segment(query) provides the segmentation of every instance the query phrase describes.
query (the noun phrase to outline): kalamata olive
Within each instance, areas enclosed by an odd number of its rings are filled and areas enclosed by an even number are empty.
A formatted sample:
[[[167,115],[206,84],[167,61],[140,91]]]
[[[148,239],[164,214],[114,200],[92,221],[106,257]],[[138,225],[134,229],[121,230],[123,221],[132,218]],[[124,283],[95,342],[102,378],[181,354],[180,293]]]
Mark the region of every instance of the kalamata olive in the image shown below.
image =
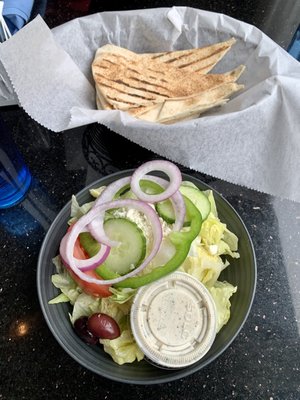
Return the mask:
[[[104,339],[114,339],[120,336],[120,329],[117,323],[113,318],[108,315],[101,313],[95,313],[88,318],[87,325],[88,329],[91,333],[99,338]]]
[[[88,318],[89,317],[84,316],[79,318],[74,322],[74,329],[76,333],[82,340],[88,344],[96,344],[99,340],[97,336],[90,332],[87,326]]]

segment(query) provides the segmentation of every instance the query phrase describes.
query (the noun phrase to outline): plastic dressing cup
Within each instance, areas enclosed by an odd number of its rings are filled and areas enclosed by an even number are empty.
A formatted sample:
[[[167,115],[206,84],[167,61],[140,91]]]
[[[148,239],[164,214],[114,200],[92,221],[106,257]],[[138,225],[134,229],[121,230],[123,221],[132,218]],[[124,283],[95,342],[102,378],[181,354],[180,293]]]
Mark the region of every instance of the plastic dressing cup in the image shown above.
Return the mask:
[[[186,367],[200,360],[209,350],[215,338],[216,332],[216,313],[215,304],[210,293],[203,284],[189,274],[181,272],[174,272],[168,276],[139,289],[133,301],[130,317],[132,330],[135,340],[149,361],[163,368],[179,368]]]

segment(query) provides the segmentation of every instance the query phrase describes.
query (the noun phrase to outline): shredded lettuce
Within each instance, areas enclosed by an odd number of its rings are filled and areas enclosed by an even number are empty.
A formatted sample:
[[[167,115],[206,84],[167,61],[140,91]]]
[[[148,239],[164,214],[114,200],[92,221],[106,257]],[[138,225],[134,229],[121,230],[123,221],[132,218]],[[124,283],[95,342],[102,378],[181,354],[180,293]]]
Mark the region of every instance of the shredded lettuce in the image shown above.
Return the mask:
[[[134,362],[135,360],[139,361],[143,359],[144,355],[136,343],[131,330],[129,322],[129,315],[132,302],[129,298],[126,302],[118,303],[114,301],[113,296],[109,297],[103,298],[101,302],[101,307],[100,312],[109,315],[117,321],[121,331],[121,335],[117,338],[112,340],[106,339],[100,339],[100,343],[103,345],[104,351],[111,355],[114,361],[120,365]]]
[[[105,297],[107,298],[102,298],[100,310],[100,312],[108,315],[115,319],[119,324],[123,319],[125,315],[126,316],[129,315],[131,304],[130,300],[127,302],[122,304],[114,302],[112,298],[113,297]]]
[[[211,213],[210,213],[207,219],[203,223],[200,231],[200,235],[201,241],[206,248],[211,252],[216,255],[228,255],[234,258],[239,258],[239,253],[237,252],[238,244],[238,240],[237,236],[228,229],[227,226]]]
[[[125,303],[126,302],[134,296],[136,292],[136,289],[126,288],[116,288],[110,287],[110,289],[109,289],[112,293],[111,299],[115,302],[121,304]]]
[[[60,294],[51,300],[50,299],[49,304],[57,304],[65,302],[70,302],[70,298],[66,295],[64,293],[60,293]]]
[[[220,256],[215,255],[211,255],[202,244],[196,247],[197,256],[188,256],[187,258],[180,268],[184,272],[188,273],[196,278],[205,285],[209,287],[214,285],[218,278],[221,272],[225,267],[225,265],[222,260]]]
[[[139,361],[143,359],[144,355],[137,345],[135,341],[132,333],[130,329],[125,329],[118,338],[112,340],[104,339],[100,339],[100,343],[103,345],[105,353],[108,353],[117,364],[121,365],[125,363],[131,363],[135,361],[135,360]]]
[[[94,188],[89,190],[90,194],[95,198],[98,198],[103,191],[105,190],[106,186],[101,186],[98,188]]]
[[[56,288],[60,289],[62,293],[53,299],[49,301],[49,304],[55,304],[68,301],[73,305],[82,291],[77,284],[71,277],[67,271],[64,267],[61,261],[60,256],[56,256],[52,261],[56,267],[57,274],[52,275],[51,280],[53,284]]]
[[[70,219],[68,222],[69,225],[71,225],[75,222],[81,217],[89,211],[92,207],[94,203],[94,201],[87,203],[86,203],[81,206],[79,204],[76,198],[76,196],[72,195],[71,202],[71,208]]]
[[[217,316],[217,332],[219,332],[222,327],[227,323],[230,317],[230,309],[231,305],[230,301],[230,297],[237,291],[237,287],[225,281],[224,282],[216,281],[213,287],[209,288],[211,294],[214,300],[216,306]]]
[[[88,317],[95,313],[97,313],[101,312],[101,298],[97,298],[89,295],[83,292],[77,297],[77,298],[74,304],[72,312],[70,315],[70,319],[72,324],[79,318],[83,316],[87,316]]]

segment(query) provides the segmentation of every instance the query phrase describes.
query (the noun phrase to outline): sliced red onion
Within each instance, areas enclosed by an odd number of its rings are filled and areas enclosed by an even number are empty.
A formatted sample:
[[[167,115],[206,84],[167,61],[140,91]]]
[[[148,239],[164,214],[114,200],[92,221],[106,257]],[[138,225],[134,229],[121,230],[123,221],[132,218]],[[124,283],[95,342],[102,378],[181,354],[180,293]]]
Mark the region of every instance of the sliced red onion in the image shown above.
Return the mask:
[[[173,231],[179,231],[182,229],[184,222],[186,211],[186,209],[183,197],[180,191],[178,190],[168,199],[171,201],[175,214],[175,222],[173,227]],[[156,183],[162,187],[164,188],[168,187],[169,183],[169,182],[162,178],[150,175],[147,175],[143,178]]]
[[[132,176],[131,183],[131,188],[133,192],[140,200],[145,201],[150,203],[154,203],[162,201],[167,199],[173,195],[179,188],[182,180],[181,173],[178,167],[172,163],[168,161],[162,160],[153,160],[145,163],[135,170]],[[165,173],[169,177],[170,181],[168,186],[164,192],[159,194],[153,195],[147,194],[143,192],[140,186],[140,180],[144,178],[146,174],[152,171],[160,171]]]
[[[61,243],[61,248],[60,250],[65,257],[65,261],[76,275],[81,279],[87,282],[102,285],[109,285],[117,283],[127,278],[135,275],[142,271],[145,268],[158,252],[162,239],[162,228],[158,216],[151,206],[138,200],[126,199],[122,200],[117,200],[96,205],[86,214],[79,219],[74,225],[72,229],[67,236],[65,241]],[[146,215],[153,230],[153,245],[150,253],[139,267],[125,275],[109,280],[104,280],[93,278],[84,273],[77,265],[73,253],[75,242],[78,236],[83,230],[88,225],[97,217],[99,213],[103,213],[109,209],[118,208],[124,208],[128,207],[136,209]]]
[[[117,192],[124,187],[129,184],[131,180],[131,176],[127,176],[123,178],[121,178],[111,183],[107,186],[96,200],[94,204],[94,206],[98,205],[99,203],[103,203],[108,201],[112,201]]]
[[[98,215],[88,226],[89,231],[94,238],[100,243],[104,244],[111,247],[116,247],[119,243],[108,238],[104,230],[103,226],[104,222],[105,212],[99,213]],[[112,201],[116,193],[123,187],[130,184],[131,179],[131,175],[117,180],[108,185],[105,189],[96,200],[93,207],[95,207],[100,204],[107,202]]]
[[[101,245],[101,246],[98,253],[92,257],[87,259],[76,259],[74,256],[74,261],[77,267],[78,268],[82,271],[86,271],[93,270],[103,263],[108,256],[110,252],[110,247],[105,245]],[[60,245],[60,255],[65,264],[68,264],[66,260],[67,259],[66,252],[66,243],[71,232],[67,232],[65,236],[62,239]],[[83,230],[79,233],[86,232],[86,230]]]

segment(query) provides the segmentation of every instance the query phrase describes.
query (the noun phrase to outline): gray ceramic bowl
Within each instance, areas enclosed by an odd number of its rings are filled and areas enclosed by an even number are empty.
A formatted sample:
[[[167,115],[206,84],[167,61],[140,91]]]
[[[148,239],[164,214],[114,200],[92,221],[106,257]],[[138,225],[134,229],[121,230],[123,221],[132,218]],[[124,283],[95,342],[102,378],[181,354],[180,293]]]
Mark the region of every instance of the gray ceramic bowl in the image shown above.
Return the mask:
[[[70,212],[70,202],[65,206],[58,215],[51,226],[44,240],[39,256],[37,272],[37,285],[39,298],[42,311],[49,327],[57,341],[69,355],[84,367],[104,377],[117,381],[136,384],[155,384],[167,382],[182,378],[198,371],[216,359],[233,341],[242,327],[249,313],[254,298],[256,283],[256,261],[253,247],[250,237],[244,224],[236,212],[226,200],[214,191],[218,211],[220,219],[239,237],[239,245],[240,259],[232,260],[231,265],[224,270],[221,277],[234,285],[238,285],[238,292],[232,297],[231,318],[227,324],[218,334],[209,352],[198,362],[189,367],[177,370],[170,370],[160,369],[144,361],[119,366],[98,346],[91,347],[83,343],[75,334],[70,323],[68,315],[69,304],[48,305],[48,301],[57,295],[59,291],[51,284],[51,276],[55,271],[51,259],[57,255],[60,241],[65,233]],[[89,189],[101,186],[132,173],[131,169],[101,179],[88,186],[77,194],[77,198],[80,204],[91,200]],[[203,190],[210,189],[206,184],[190,176],[183,174],[183,179],[191,181]]]

